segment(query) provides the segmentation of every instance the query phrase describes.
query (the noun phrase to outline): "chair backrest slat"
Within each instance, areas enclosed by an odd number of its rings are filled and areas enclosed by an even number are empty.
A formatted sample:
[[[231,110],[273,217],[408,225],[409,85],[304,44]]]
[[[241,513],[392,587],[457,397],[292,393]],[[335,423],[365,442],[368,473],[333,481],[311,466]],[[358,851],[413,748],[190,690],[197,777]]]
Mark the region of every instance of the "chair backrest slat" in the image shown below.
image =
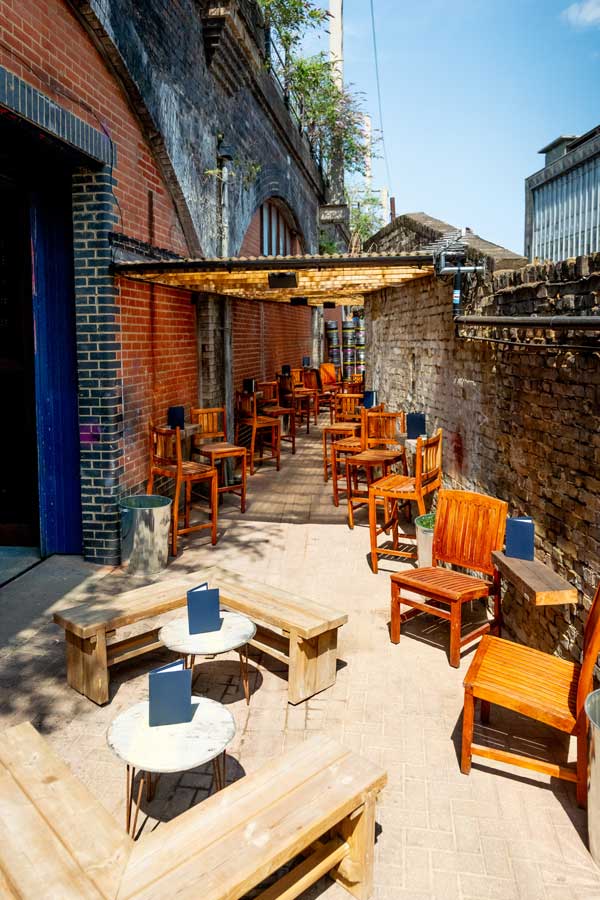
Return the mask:
[[[237,391],[235,401],[236,415],[240,421],[246,420],[247,421],[255,422],[257,417],[256,394],[254,393],[249,394],[244,392]]]
[[[432,563],[444,562],[461,567],[492,575],[494,570],[491,555],[492,551],[503,549],[508,504],[504,501],[474,492],[451,490],[441,490],[438,496],[438,500],[433,540]]]
[[[270,380],[272,381],[258,382],[257,386],[258,391],[262,392],[262,403],[272,403],[279,402],[279,388],[277,380]]]
[[[320,370],[322,382],[325,389],[328,384],[334,384],[339,383],[341,379],[340,376],[339,368],[332,363],[322,363],[320,366]]]

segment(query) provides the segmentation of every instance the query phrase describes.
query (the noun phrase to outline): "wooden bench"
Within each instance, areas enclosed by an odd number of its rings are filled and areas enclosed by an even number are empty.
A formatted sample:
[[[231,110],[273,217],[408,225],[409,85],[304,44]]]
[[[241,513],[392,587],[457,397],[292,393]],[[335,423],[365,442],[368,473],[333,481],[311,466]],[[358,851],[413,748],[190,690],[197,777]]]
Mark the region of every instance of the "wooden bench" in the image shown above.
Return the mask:
[[[305,857],[273,885],[263,890],[255,900],[294,900],[327,872],[358,900],[367,900],[372,895],[376,796],[388,780],[385,772],[328,738],[315,737],[236,782],[139,839],[136,843],[119,827],[103,806],[74,775],[30,724],[25,723],[7,730],[0,738],[0,896],[28,900],[50,897],[62,900],[147,900],[170,897],[210,900],[237,900],[296,858]]]
[[[337,629],[347,622],[347,615],[278,589],[249,581],[243,577],[216,567],[210,567],[189,578],[160,582],[112,597],[83,601],[74,607],[54,613],[53,620],[65,630],[68,685],[100,705],[109,702],[109,671],[112,666],[161,647],[157,627],[138,635],[119,639],[117,631],[128,625],[186,606],[186,590],[204,581],[220,589],[222,606],[246,615],[258,624],[252,645],[288,665],[288,698],[290,703],[297,704],[334,684],[336,677],[337,649]]]

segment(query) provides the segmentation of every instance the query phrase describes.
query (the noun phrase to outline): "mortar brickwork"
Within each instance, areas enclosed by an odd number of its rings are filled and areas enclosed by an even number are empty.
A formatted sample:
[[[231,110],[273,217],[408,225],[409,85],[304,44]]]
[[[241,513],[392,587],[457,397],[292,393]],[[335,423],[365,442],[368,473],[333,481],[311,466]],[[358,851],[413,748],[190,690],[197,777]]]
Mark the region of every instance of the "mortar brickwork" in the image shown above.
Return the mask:
[[[536,334],[541,346],[529,349],[456,338],[452,319],[452,281],[432,277],[370,296],[366,303],[368,386],[377,388],[380,399],[391,408],[426,411],[428,431],[443,427],[445,484],[487,493],[508,500],[511,514],[532,514],[536,528],[536,555],[579,588],[581,601],[577,608],[559,606],[536,608],[509,589],[504,596],[505,627],[511,636],[538,648],[578,659],[582,648],[582,623],[600,575],[600,428],[600,356],[596,339],[580,334]],[[600,255],[549,266],[533,266],[510,272],[501,272],[471,289],[464,312],[507,315],[556,314],[596,314],[600,312]],[[593,351],[553,350],[544,344],[562,340],[592,343]],[[524,330],[509,329],[487,335],[514,340],[529,337]]]

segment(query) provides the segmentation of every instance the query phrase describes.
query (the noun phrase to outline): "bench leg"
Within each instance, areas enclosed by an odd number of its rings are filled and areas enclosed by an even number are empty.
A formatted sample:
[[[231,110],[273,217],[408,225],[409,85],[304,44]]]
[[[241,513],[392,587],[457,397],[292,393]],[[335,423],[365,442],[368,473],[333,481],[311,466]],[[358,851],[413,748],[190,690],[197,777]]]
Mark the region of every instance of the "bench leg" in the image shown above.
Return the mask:
[[[334,684],[336,679],[337,647],[337,628],[310,639],[304,639],[295,634],[290,632],[289,649],[288,697],[289,702],[294,705],[303,701]]]
[[[109,676],[107,660],[106,636],[104,630],[88,638],[81,638],[69,631],[65,631],[66,649],[67,683],[74,689],[99,705],[103,705],[109,701]]]
[[[369,795],[364,804],[341,823],[336,829],[339,834],[350,846],[350,853],[330,874],[333,879],[337,881],[351,894],[358,900],[369,900],[373,892],[373,882],[375,827],[376,794]]]

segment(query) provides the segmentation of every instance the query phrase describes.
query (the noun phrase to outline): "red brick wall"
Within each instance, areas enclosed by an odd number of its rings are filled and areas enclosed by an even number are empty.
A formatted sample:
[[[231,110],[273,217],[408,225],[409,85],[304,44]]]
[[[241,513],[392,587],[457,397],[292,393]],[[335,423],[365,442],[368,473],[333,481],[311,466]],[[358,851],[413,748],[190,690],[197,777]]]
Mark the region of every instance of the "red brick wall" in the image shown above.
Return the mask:
[[[303,355],[311,355],[311,309],[292,307],[285,303],[236,300],[233,307],[233,354],[234,360],[233,373],[235,389],[241,389],[243,379],[253,377],[270,379],[285,364],[300,366]]]
[[[182,255],[188,255],[188,249],[175,208],[138,123],[116,81],[64,0],[23,0],[4,2],[0,2],[0,34],[9,51],[0,45],[0,64],[8,69],[97,129],[103,127],[117,147],[117,163],[113,171],[120,218],[118,229],[133,238],[163,247]],[[195,403],[197,394],[197,369],[195,313],[188,294],[156,288],[152,301],[150,288],[123,281],[120,285],[123,364],[125,485],[132,488],[145,479],[147,462],[147,424],[150,416],[163,423],[168,405]],[[149,210],[149,191],[153,191],[153,229],[152,234]],[[52,80],[62,88],[57,92]]]
[[[124,282],[121,288],[125,442],[125,488],[132,488],[144,481],[147,474],[148,421],[152,420],[158,424],[165,424],[168,406],[185,405],[188,420],[190,407],[197,405],[197,356],[195,336],[195,308],[185,292]]]

